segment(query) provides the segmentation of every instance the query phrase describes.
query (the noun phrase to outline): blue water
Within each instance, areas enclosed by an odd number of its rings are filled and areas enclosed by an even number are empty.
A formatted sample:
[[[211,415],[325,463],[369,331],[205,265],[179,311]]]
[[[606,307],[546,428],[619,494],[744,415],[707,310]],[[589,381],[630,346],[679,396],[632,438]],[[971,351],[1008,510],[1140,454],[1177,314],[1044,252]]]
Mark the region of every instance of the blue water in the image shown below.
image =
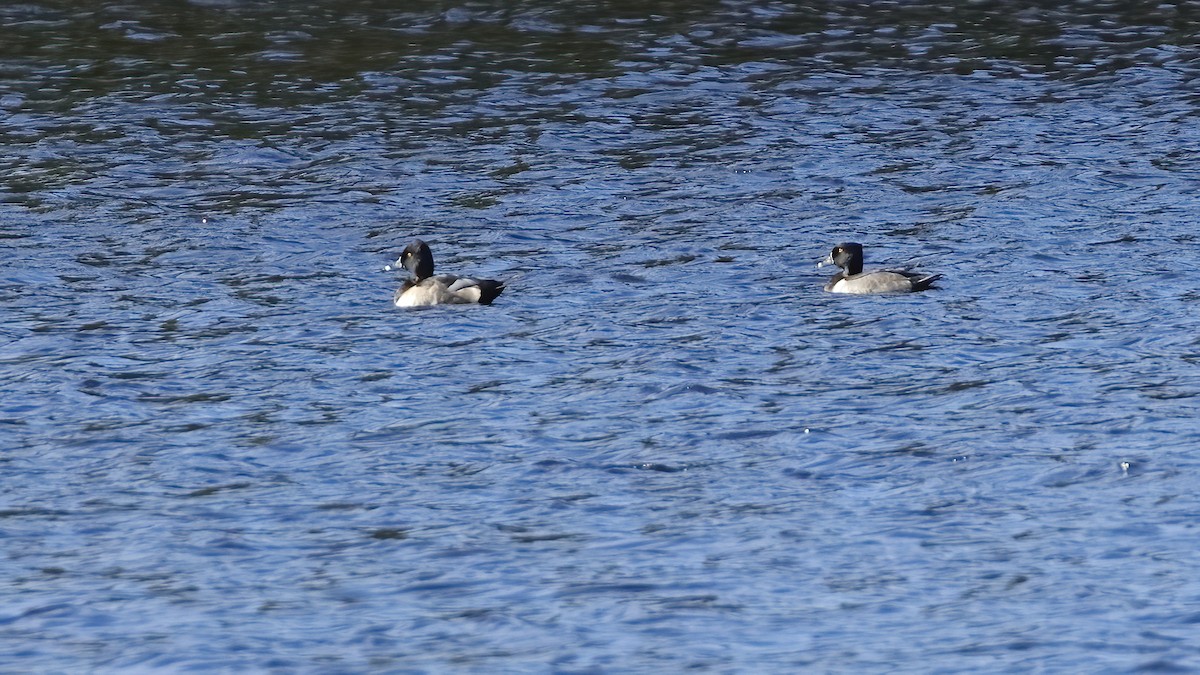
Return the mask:
[[[808,9],[758,2],[586,8],[563,2],[419,4],[401,12],[383,3],[241,3],[232,0],[68,10],[53,2],[0,8],[0,384],[0,573],[0,670],[15,672],[246,671],[315,672],[886,672],[1200,670],[1196,471],[1200,468],[1200,246],[1195,225],[1200,174],[1195,7],[1181,3],[1142,8],[814,4]],[[401,310],[389,304],[400,277],[384,269],[415,236],[430,242],[441,270],[511,280],[495,305]],[[910,262],[945,276],[936,290],[907,296],[859,297],[826,294],[817,261],[846,239],[865,243],[869,265]]]

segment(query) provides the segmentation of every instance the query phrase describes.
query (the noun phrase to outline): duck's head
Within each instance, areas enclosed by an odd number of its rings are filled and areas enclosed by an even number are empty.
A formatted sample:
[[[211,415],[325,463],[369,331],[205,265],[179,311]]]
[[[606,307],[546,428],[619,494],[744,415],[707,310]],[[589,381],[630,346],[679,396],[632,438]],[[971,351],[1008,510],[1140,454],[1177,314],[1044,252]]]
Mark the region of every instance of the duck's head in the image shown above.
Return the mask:
[[[396,262],[396,266],[401,266],[408,270],[419,280],[433,276],[434,270],[434,263],[431,251],[427,244],[421,240],[415,240],[405,248]]]
[[[861,273],[864,259],[862,245],[854,242],[844,242],[834,246],[829,255],[821,264],[832,264],[841,268],[849,275]]]

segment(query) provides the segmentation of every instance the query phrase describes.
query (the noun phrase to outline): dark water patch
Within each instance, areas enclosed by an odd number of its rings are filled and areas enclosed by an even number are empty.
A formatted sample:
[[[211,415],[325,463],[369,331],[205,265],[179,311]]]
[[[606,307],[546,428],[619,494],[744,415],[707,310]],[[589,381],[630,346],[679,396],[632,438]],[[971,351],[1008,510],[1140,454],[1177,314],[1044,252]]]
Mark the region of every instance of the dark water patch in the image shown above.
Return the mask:
[[[24,518],[31,517],[40,518],[49,516],[52,517],[60,517],[70,515],[64,512],[60,512],[51,510],[36,508],[19,508],[17,509],[10,509],[0,510],[0,518]]]
[[[212,486],[195,490],[186,494],[187,497],[206,497],[214,495],[220,492],[232,490],[240,490],[248,488],[253,484],[242,482],[216,486]]]
[[[371,538],[379,540],[401,540],[409,538],[405,530],[393,528],[379,528],[370,533]]]

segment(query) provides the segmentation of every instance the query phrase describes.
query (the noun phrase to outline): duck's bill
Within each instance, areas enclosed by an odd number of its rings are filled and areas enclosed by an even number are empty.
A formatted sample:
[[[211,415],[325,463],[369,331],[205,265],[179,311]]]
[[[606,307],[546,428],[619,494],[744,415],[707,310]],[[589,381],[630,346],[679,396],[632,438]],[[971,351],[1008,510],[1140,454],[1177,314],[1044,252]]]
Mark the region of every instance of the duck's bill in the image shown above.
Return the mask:
[[[826,265],[831,265],[835,264],[832,255],[832,253],[825,258],[817,263],[816,268],[819,269]]]

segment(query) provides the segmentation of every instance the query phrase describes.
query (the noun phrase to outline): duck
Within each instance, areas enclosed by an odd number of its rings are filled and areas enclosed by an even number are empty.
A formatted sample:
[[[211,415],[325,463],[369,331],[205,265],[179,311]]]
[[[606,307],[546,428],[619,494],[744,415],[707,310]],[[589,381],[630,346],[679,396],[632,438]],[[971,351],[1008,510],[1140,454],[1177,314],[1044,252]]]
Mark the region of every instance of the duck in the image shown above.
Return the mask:
[[[926,274],[902,270],[882,270],[863,272],[863,245],[853,242],[844,242],[834,246],[827,258],[817,265],[834,264],[842,269],[823,286],[826,292],[857,294],[902,293],[922,291],[930,288],[935,281],[941,278],[942,274]]]
[[[407,245],[396,262],[396,266],[406,268],[414,277],[406,280],[395,293],[393,300],[396,307],[411,307],[447,304],[476,304],[489,305],[505,288],[504,282],[494,280],[448,275],[434,275],[434,261],[430,247],[420,238]]]

